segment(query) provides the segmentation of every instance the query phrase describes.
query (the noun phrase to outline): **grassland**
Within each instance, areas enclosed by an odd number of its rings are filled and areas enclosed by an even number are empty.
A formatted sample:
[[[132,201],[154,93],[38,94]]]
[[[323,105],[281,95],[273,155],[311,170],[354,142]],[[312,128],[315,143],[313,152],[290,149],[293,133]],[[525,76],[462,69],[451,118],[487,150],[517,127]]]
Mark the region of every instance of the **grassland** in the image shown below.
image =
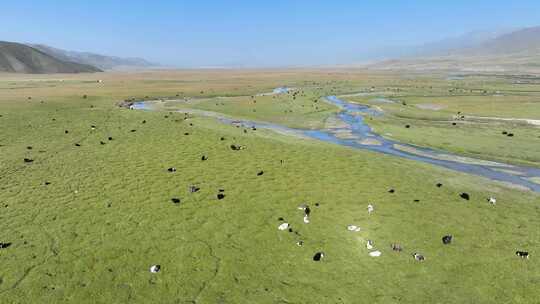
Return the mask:
[[[381,108],[386,114],[382,116],[373,118],[367,121],[378,133],[397,140],[422,146],[440,149],[474,157],[538,167],[540,166],[540,126],[524,122],[525,118],[540,122],[540,87],[536,84],[516,84],[515,78],[503,78],[491,76],[468,77],[460,81],[448,81],[441,79],[424,80],[416,84],[373,93],[362,96],[350,96],[345,99]],[[513,137],[506,136],[503,132],[512,133]]]
[[[239,119],[247,119],[270,122],[294,128],[315,129],[323,128],[327,119],[333,114],[337,112],[338,108],[330,105],[322,100],[322,96],[313,91],[306,93],[300,90],[293,90],[286,94],[282,94],[259,96],[255,95],[249,96],[225,97],[216,98],[172,101],[166,102],[165,109],[171,111],[181,109],[195,109],[220,113]]]
[[[186,96],[192,97],[233,96],[219,109],[228,114],[280,122],[282,104],[257,97],[256,113],[227,103],[253,110],[249,100],[238,96],[256,94],[280,85],[306,88],[312,95],[298,103],[307,105],[315,94],[345,93],[394,81],[416,81],[385,74],[368,75],[352,71],[205,71],[168,72],[137,74],[101,74],[102,84],[83,74],[57,81],[46,75],[31,79],[9,75],[0,77],[0,204],[1,242],[13,242],[10,247],[0,250],[0,295],[3,303],[398,303],[535,303],[540,275],[540,266],[533,261],[540,248],[540,197],[532,193],[513,190],[497,183],[411,161],[258,130],[246,132],[208,118],[185,116],[179,113],[132,111],[115,106],[119,100],[132,97]],[[311,224],[304,224],[297,205],[307,202],[312,206]],[[369,238],[382,253],[380,258],[371,258],[364,244]],[[278,230],[280,216],[290,223],[297,234]],[[518,259],[513,253],[519,249],[531,252],[531,260]],[[453,233],[455,242],[444,247],[440,237]],[[402,253],[392,252],[389,246],[394,241],[405,247]],[[327,254],[322,262],[314,262],[311,257],[319,250]],[[282,103],[303,115],[302,107],[283,99]],[[426,255],[425,263],[412,260],[413,251]],[[161,264],[162,272],[153,275],[148,268],[154,264]],[[346,230],[348,224],[358,224],[363,230],[355,233]],[[492,207],[484,200],[489,196],[497,196],[498,204]],[[324,115],[307,118],[310,124],[324,121]],[[246,150],[232,151],[230,144],[244,145]],[[457,194],[468,192],[472,200],[464,201]],[[369,217],[366,208],[372,202],[376,211]],[[189,193],[188,186],[200,186],[200,192]],[[219,189],[224,189],[225,199],[215,199]],[[195,106],[207,109],[213,105],[201,102]],[[182,199],[179,205],[171,203],[173,197]],[[167,172],[168,167],[177,167],[177,173]],[[302,247],[295,245],[298,240],[305,241]],[[35,160],[25,164],[23,158]]]

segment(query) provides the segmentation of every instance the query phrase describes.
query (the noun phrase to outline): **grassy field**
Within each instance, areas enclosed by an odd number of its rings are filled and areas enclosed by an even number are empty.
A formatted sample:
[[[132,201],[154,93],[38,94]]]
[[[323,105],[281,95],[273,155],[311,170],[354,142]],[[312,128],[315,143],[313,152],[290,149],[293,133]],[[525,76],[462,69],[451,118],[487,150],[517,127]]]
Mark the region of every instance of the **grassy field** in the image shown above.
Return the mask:
[[[459,81],[448,81],[435,78],[401,86],[396,90],[379,91],[362,96],[347,96],[345,99],[378,107],[385,112],[384,116],[372,118],[368,122],[376,132],[397,140],[422,146],[440,149],[474,157],[539,167],[540,163],[540,126],[527,123],[523,119],[535,120],[540,124],[540,87],[536,84],[516,84],[514,78],[485,77],[469,77]],[[503,132],[512,133],[513,137],[506,136]],[[404,128],[407,124],[411,128]]]
[[[248,98],[234,96],[218,108],[226,114],[306,126],[319,124],[332,109],[326,107],[313,117],[306,107],[317,94],[345,93],[389,82],[419,82],[391,75],[372,75],[351,71],[297,71],[256,72],[176,72],[68,76],[64,81],[52,81],[53,75],[34,78],[7,75],[0,78],[0,208],[1,241],[13,244],[0,251],[0,296],[3,303],[462,303],[536,303],[540,266],[535,262],[540,246],[540,197],[534,193],[517,191],[487,180],[397,158],[259,130],[246,132],[208,118],[189,117],[179,113],[132,111],[115,106],[118,101],[130,97],[187,96],[198,97],[252,95],[282,85],[307,88],[312,95],[296,102],[257,97],[256,113]],[[304,225],[298,204],[309,203],[312,209],[311,222]],[[379,258],[370,257],[366,248],[368,238],[383,255]],[[281,217],[292,225],[293,232],[277,230]],[[517,249],[531,252],[530,261],[513,255]],[[282,117],[282,109],[293,109],[294,121]],[[454,242],[443,246],[441,236],[452,233]],[[389,243],[401,243],[404,252],[392,252]],[[311,259],[318,250],[326,254],[320,263]],[[414,261],[412,252],[425,254],[425,262]],[[361,232],[349,232],[346,228],[350,224],[361,226]],[[148,268],[158,263],[163,271],[151,274]],[[200,102],[195,106],[212,110],[211,102]],[[496,196],[497,206],[488,205],[486,197]],[[458,196],[462,191],[472,195],[468,202]],[[244,150],[232,151],[230,144],[246,146]],[[375,212],[368,217],[367,204],[374,204]],[[187,190],[193,184],[201,189],[194,194]],[[225,198],[218,201],[219,188],[224,190]],[[180,198],[180,204],[171,203],[171,198]],[[101,77],[101,85],[90,78]],[[304,114],[309,124],[302,124]]]
[[[222,113],[235,118],[270,122],[294,128],[313,129],[318,129],[323,128],[328,117],[337,112],[338,108],[330,105],[322,101],[322,97],[314,91],[294,90],[286,94],[281,94],[261,96],[254,95],[250,96],[229,97],[173,101],[167,102],[163,108],[170,111],[180,109],[195,109]]]

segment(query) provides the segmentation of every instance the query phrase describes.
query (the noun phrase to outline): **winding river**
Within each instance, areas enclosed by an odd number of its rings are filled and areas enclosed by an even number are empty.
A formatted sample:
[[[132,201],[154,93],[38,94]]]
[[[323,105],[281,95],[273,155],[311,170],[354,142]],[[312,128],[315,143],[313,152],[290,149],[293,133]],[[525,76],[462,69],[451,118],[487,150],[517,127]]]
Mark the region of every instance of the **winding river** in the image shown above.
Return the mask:
[[[217,118],[223,123],[232,124],[238,124],[248,127],[253,127],[273,130],[280,133],[298,135],[353,148],[362,149],[422,162],[457,171],[485,177],[497,181],[507,183],[540,193],[540,185],[532,180],[540,180],[540,169],[536,168],[499,163],[460,156],[446,152],[407,144],[385,138],[373,132],[369,125],[364,122],[365,116],[374,116],[384,114],[369,106],[347,102],[335,96],[327,96],[325,101],[342,109],[335,117],[337,123],[332,127],[316,130],[309,130],[295,129],[271,123],[231,119],[220,113],[196,110],[177,110],[181,112],[185,112]],[[133,104],[131,108],[141,110],[153,110],[152,101],[141,101]],[[283,93],[283,90],[279,90],[274,93]]]

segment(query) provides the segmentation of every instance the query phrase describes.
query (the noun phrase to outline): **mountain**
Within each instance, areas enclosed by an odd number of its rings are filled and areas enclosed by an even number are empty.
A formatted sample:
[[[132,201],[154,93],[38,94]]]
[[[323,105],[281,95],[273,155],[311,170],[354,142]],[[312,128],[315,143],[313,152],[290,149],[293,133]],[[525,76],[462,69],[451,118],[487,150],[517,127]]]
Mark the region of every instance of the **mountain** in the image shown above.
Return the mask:
[[[487,42],[498,37],[515,31],[515,29],[501,29],[497,30],[481,30],[469,32],[455,37],[450,37],[437,41],[426,43],[416,48],[415,56],[440,56],[449,55],[460,50],[463,50],[478,47]]]
[[[409,57],[404,57],[383,61],[367,66],[368,69],[387,70],[442,70],[465,71],[491,71],[504,72],[506,71],[540,73],[540,27],[530,27],[500,34],[490,38],[484,39],[480,39],[474,43],[464,44],[459,47],[453,47],[459,44],[454,43],[452,47],[442,48],[439,51],[430,53],[426,52],[422,54]]]
[[[49,55],[39,50],[23,44],[10,42],[0,41],[0,72],[25,73],[73,73],[96,72],[100,72],[101,70],[90,65],[81,64],[62,60]]]
[[[504,55],[520,53],[535,54],[540,54],[540,26],[538,27],[526,28],[514,32],[508,33],[487,41],[477,47],[461,52],[465,54],[470,53],[476,55],[495,55],[500,54]]]
[[[75,62],[77,63],[91,65],[99,68],[105,70],[130,69],[156,67],[157,65],[140,58],[123,58],[119,57],[102,55],[93,53],[85,52],[70,51],[56,48],[41,44],[31,44],[29,45],[43,52],[61,60]]]

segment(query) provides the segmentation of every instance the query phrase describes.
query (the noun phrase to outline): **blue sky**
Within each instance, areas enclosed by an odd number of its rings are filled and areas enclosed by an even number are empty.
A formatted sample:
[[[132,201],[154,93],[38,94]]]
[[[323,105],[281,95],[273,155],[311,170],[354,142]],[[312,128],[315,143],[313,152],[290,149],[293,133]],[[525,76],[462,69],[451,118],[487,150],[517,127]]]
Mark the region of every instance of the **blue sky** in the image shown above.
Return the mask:
[[[268,1],[210,1],[206,0],[190,1],[142,1],[138,0],[114,1],[97,0],[89,1],[4,1],[0,20],[0,40],[40,43],[67,49],[97,52],[110,55],[143,57],[161,63],[185,67],[235,65],[245,66],[308,65],[362,62],[375,54],[458,35],[469,31],[532,26],[540,25],[540,1],[460,0],[400,1],[381,0],[285,1],[278,0]]]

